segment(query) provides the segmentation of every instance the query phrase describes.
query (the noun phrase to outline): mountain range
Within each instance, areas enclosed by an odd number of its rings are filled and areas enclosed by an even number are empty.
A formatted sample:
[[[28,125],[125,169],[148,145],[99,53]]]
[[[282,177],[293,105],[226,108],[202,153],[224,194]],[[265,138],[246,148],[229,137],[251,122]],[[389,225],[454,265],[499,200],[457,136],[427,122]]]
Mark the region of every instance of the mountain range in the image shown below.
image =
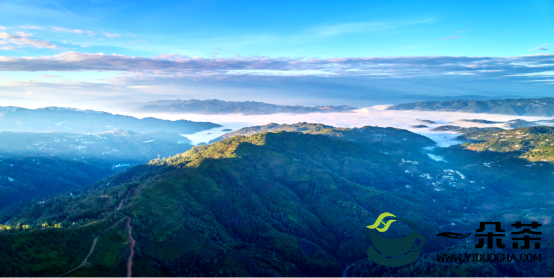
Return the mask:
[[[60,132],[83,133],[94,133],[108,131],[113,129],[130,130],[137,132],[147,132],[159,130],[182,134],[191,134],[196,132],[222,126],[218,124],[207,122],[196,122],[185,120],[170,121],[150,117],[141,119],[129,116],[117,115],[104,112],[89,110],[80,110],[69,108],[51,107],[36,109],[29,109],[14,107],[0,107],[0,130],[18,132]]]
[[[394,105],[387,108],[389,110],[407,110],[430,111],[443,111],[454,112],[477,113],[502,114],[506,115],[529,116],[554,117],[554,98],[548,97],[535,99],[507,99],[485,100],[463,100],[441,101],[427,101]]]
[[[76,197],[65,194],[10,211],[10,223],[21,223],[19,230],[14,225],[10,237],[0,237],[1,271],[7,275],[40,275],[57,276],[78,267],[93,245],[93,258],[70,274],[78,276],[119,276],[127,271],[125,264],[131,239],[125,236],[125,229],[132,229],[131,235],[136,244],[132,267],[133,276],[339,276],[347,263],[364,257],[369,239],[366,226],[383,211],[390,211],[406,217],[417,223],[420,233],[428,236],[435,235],[438,227],[450,221],[433,213],[442,210],[440,202],[432,202],[433,187],[428,187],[428,180],[412,174],[405,170],[425,171],[431,175],[442,175],[442,171],[424,163],[414,164],[402,162],[399,158],[381,153],[354,143],[325,136],[284,132],[255,134],[249,137],[239,136],[209,145],[196,147],[186,153],[133,168],[85,189],[73,192]],[[427,250],[437,249],[440,241],[426,245]],[[128,227],[123,225],[126,217],[132,218]],[[41,237],[40,244],[34,245],[37,236]],[[27,243],[20,243],[23,237],[27,238]],[[40,263],[32,258],[41,257]],[[46,252],[54,247],[56,252]]]
[[[215,99],[211,100],[200,100],[193,99],[189,100],[162,100],[147,102],[143,105],[137,108],[136,112],[153,113],[167,113],[200,114],[230,114],[239,113],[247,115],[258,115],[282,113],[293,113],[297,114],[314,113],[341,112],[345,112],[353,110],[357,108],[344,105],[340,106],[316,106],[312,107],[300,106],[291,106],[270,104],[261,102],[247,101],[242,102],[230,101],[224,101]]]
[[[511,177],[510,183],[490,178],[488,171],[504,171],[504,167],[488,168],[481,163],[478,171],[473,171],[482,154],[458,147],[443,154],[450,161],[450,152],[462,157],[455,163],[417,161],[405,159],[338,136],[279,131],[258,133],[247,137],[239,135],[208,145],[198,146],[182,154],[140,165],[89,186],[45,198],[32,204],[18,204],[0,211],[0,230],[4,230],[0,239],[0,271],[7,276],[121,276],[126,275],[149,276],[339,276],[345,273],[349,276],[403,276],[417,274],[423,276],[460,276],[483,275],[483,269],[492,276],[551,275],[551,264],[546,261],[533,268],[495,263],[457,264],[436,262],[435,253],[468,253],[475,244],[435,237],[438,232],[479,226],[479,219],[498,219],[503,222],[525,214],[540,218],[553,212],[540,196],[525,194],[525,189],[546,190],[549,185],[527,178],[542,171],[552,172],[552,166],[538,167]],[[412,220],[418,227],[418,233],[429,239],[422,250],[426,254],[415,263],[402,268],[383,268],[368,260],[366,250],[371,242],[367,227],[384,211]],[[545,229],[542,238],[551,238],[552,232]],[[391,236],[398,236],[403,230],[392,230]],[[541,252],[551,251],[547,241]],[[519,179],[527,179],[525,186],[518,185]],[[422,150],[418,144],[413,150]]]
[[[188,139],[172,131],[172,121],[162,121],[167,129],[137,124],[133,117],[132,130],[115,129],[98,132],[0,132],[0,274],[7,276],[374,276],[547,276],[554,274],[554,260],[545,260],[532,266],[485,262],[470,264],[438,263],[435,254],[476,252],[475,242],[438,238],[437,233],[474,231],[482,219],[496,219],[510,232],[513,219],[533,219],[547,224],[554,211],[542,192],[547,192],[554,177],[553,128],[542,126],[515,129],[447,127],[462,134],[463,144],[440,149],[430,138],[401,129],[376,127],[342,128],[316,123],[272,124],[243,128],[212,140],[210,144],[193,147]],[[384,211],[415,222],[419,233],[427,239],[420,258],[414,263],[401,268],[385,268],[368,260],[366,251],[371,243],[367,227]],[[105,117],[118,116],[96,111],[81,111],[64,108],[48,108],[46,113],[83,113]],[[541,252],[550,253],[553,231],[545,229],[542,236],[545,240]],[[388,236],[397,237],[407,232],[401,227],[392,229]],[[540,124],[536,122],[510,121],[515,125]],[[485,124],[500,124],[479,120],[465,120]],[[527,250],[510,250],[517,254]],[[419,120],[432,125],[430,120]]]

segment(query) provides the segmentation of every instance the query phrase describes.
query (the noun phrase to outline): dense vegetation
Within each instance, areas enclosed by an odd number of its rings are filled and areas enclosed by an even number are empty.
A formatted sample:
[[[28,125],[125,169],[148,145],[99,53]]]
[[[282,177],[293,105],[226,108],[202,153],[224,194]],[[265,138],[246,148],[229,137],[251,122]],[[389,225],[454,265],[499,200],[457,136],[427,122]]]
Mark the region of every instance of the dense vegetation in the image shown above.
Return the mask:
[[[314,107],[277,105],[259,102],[247,101],[243,102],[223,101],[215,99],[211,100],[198,100],[193,99],[189,100],[161,100],[149,102],[138,108],[138,111],[143,112],[166,113],[216,114],[225,114],[240,113],[248,115],[273,114],[280,113],[294,113],[298,114],[311,113],[340,112],[350,111],[357,108],[348,106],[316,106]]]
[[[27,201],[63,192],[67,194],[78,188],[89,185],[103,178],[110,176],[131,166],[144,163],[158,157],[168,157],[188,150],[192,147],[186,138],[174,133],[160,131],[150,132],[142,134],[129,131],[112,130],[114,131],[90,134],[54,133],[28,133],[0,132],[0,208],[14,203]]]
[[[0,234],[0,239],[8,242],[27,241],[41,236],[44,223],[60,223],[63,228],[48,228],[59,233],[74,233],[83,227],[95,227],[99,232],[123,219],[123,215],[131,216],[133,236],[137,241],[132,275],[142,276],[340,276],[348,266],[347,275],[367,275],[406,276],[417,275],[448,276],[552,276],[552,258],[545,259],[542,263],[530,265],[503,263],[460,264],[435,262],[434,253],[479,253],[470,243],[436,237],[437,232],[454,229],[475,229],[481,219],[501,220],[508,231],[511,219],[537,219],[541,222],[554,211],[538,196],[523,194],[520,188],[493,183],[481,178],[483,173],[466,172],[444,163],[431,164],[410,160],[373,150],[367,146],[329,136],[283,132],[234,137],[209,145],[196,147],[186,153],[138,166],[87,188],[78,189],[77,197],[61,195],[30,206],[20,205],[0,214],[0,221],[6,220],[30,227],[19,232],[15,227]],[[423,246],[423,254],[417,262],[402,268],[389,268],[373,265],[367,260],[366,250],[370,243],[368,225],[372,224],[377,216],[386,211],[417,223],[419,233],[430,240]],[[122,235],[122,225],[100,235],[89,264],[71,275],[121,275],[121,266],[127,255],[128,239]],[[21,253],[11,253],[1,261],[0,270],[10,269],[9,276],[35,274]],[[59,274],[68,271],[80,263],[84,257],[82,249],[71,251],[59,250],[61,258],[74,254],[82,254],[79,258],[54,267]],[[552,230],[543,229],[542,253],[548,253],[551,247]],[[53,239],[33,250],[39,256],[53,249],[59,241]],[[534,192],[547,189],[550,185],[536,183]],[[41,269],[42,273],[54,275],[54,270]],[[67,240],[83,241],[68,236]]]
[[[464,134],[460,138],[470,142],[445,148],[437,148],[432,152],[447,161],[446,165],[459,169],[465,173],[471,173],[478,180],[486,181],[490,185],[496,186],[511,192],[512,196],[495,205],[504,206],[506,210],[513,210],[508,214],[519,213],[525,208],[534,212],[536,219],[542,219],[549,213],[545,206],[550,204],[550,200],[541,193],[549,192],[554,180],[554,162],[541,160],[549,160],[551,156],[551,148],[546,143],[550,142],[553,128],[545,126],[507,130],[496,128],[465,128],[458,131]],[[532,151],[536,149],[540,151]]]
[[[468,150],[499,152],[511,152],[515,156],[526,159],[533,162],[539,161],[548,162],[554,162],[554,127],[538,126],[537,127],[523,128],[508,130],[497,130],[489,131],[480,129],[464,130],[464,138],[476,141],[473,143],[463,144]]]
[[[431,111],[451,111],[471,113],[483,113],[528,116],[539,116],[550,117],[554,116],[554,98],[548,98],[530,99],[478,100],[463,100],[441,101],[428,101],[394,105],[388,108],[388,110],[408,110]]]
[[[191,134],[196,132],[213,128],[221,126],[220,125],[208,122],[195,122],[184,120],[171,121],[152,118],[146,118],[140,119],[130,116],[116,115],[108,113],[89,110],[79,110],[68,108],[51,107],[38,109],[29,109],[14,107],[0,107],[0,130],[6,131],[23,132],[60,132],[83,133],[92,133],[108,131],[113,129],[130,130],[137,132],[147,132],[159,130],[183,134]]]
[[[106,166],[121,164],[133,164],[144,163],[159,156],[166,157],[186,151],[193,147],[188,139],[177,134],[166,132],[137,133],[132,131],[112,130],[111,131],[89,134],[61,133],[54,132],[42,133],[0,132],[0,153],[5,153],[22,156],[26,155],[56,157],[76,161],[105,161]]]
[[[26,202],[31,200],[58,193],[71,191],[91,184],[116,173],[117,172],[110,167],[103,166],[102,163],[88,162],[65,160],[57,158],[37,156],[33,157],[25,156],[8,156],[4,154],[0,159],[0,204],[0,209],[12,204],[19,202]]]
[[[19,228],[3,232],[0,238],[0,260],[3,262],[0,265],[0,276],[57,276],[62,274],[63,269],[75,267],[79,264],[89,251],[94,238],[98,234],[106,227],[107,221],[101,221],[87,226],[71,228],[44,227],[23,229]],[[118,275],[112,271],[110,276]],[[109,265],[112,270],[115,265]]]
[[[338,128],[331,126],[320,124],[303,122],[294,124],[281,124],[271,123],[267,125],[242,128],[234,132],[228,133],[212,140],[208,143],[212,143],[240,135],[247,136],[263,132],[277,132],[281,131],[294,132],[300,132],[306,134],[316,134],[328,136],[338,139],[350,141],[358,143],[370,148],[387,154],[391,154],[404,157],[410,159],[418,159],[423,160],[428,158],[420,153],[420,149],[426,147],[434,146],[435,142],[426,137],[403,129],[368,126],[357,128]]]

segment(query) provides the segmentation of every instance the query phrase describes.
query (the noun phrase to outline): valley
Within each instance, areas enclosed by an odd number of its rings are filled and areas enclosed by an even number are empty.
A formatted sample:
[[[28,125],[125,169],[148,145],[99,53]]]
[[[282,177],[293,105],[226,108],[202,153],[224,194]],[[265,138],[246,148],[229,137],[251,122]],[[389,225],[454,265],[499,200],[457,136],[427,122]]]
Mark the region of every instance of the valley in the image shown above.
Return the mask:
[[[414,220],[424,236],[430,238],[449,227],[463,230],[474,226],[483,218],[498,219],[505,223],[513,219],[530,219],[548,223],[552,208],[542,196],[527,192],[545,190],[553,177],[554,168],[551,163],[533,168],[526,167],[521,158],[495,151],[476,152],[461,146],[438,148],[425,137],[402,130],[373,127],[346,129],[317,124],[300,123],[292,125],[269,125],[242,129],[208,145],[197,146],[185,153],[139,165],[89,186],[75,189],[72,195],[59,195],[30,205],[20,204],[0,212],[0,220],[26,225],[26,229],[10,226],[8,242],[44,232],[44,223],[48,223],[47,232],[52,233],[52,243],[60,241],[56,233],[83,233],[92,228],[102,231],[114,224],[113,228],[99,238],[88,262],[70,274],[79,276],[122,275],[128,271],[130,226],[136,243],[132,275],[161,276],[263,276],[340,275],[348,265],[348,275],[402,275],[402,268],[395,272],[379,267],[367,268],[371,263],[364,254],[369,242],[366,226],[381,212],[388,211]],[[439,239],[425,246],[425,253],[450,252],[466,248],[468,243]],[[7,263],[13,274],[44,275],[54,270],[47,268],[28,268]],[[446,275],[453,272],[441,272],[441,264],[424,257],[419,262],[430,266],[421,275]],[[542,269],[511,268],[511,275],[545,275],[549,268],[547,261]],[[496,276],[506,271],[503,264],[486,264]],[[476,265],[469,269],[452,268],[458,275],[467,274],[483,266]],[[430,159],[427,153],[443,156],[448,163]],[[79,266],[81,259],[62,268],[69,270]],[[90,250],[91,241],[81,250],[83,259]],[[530,170],[513,176],[513,169],[518,167]],[[133,217],[126,229],[120,221],[126,217]],[[111,258],[109,262],[99,261],[101,257]],[[16,256],[17,260],[26,261],[26,257]]]

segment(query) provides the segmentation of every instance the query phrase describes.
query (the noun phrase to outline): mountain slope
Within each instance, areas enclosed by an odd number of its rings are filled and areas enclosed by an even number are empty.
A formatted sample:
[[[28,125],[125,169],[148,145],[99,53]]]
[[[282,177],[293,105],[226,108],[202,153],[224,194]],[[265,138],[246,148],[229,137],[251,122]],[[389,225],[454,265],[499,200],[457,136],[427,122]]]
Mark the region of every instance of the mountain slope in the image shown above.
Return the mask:
[[[394,128],[387,128],[368,126],[350,129],[348,128],[338,128],[327,125],[303,122],[294,124],[281,124],[271,123],[267,125],[242,128],[234,132],[230,132],[212,140],[209,143],[217,142],[221,140],[238,136],[248,136],[263,132],[277,132],[281,131],[294,132],[300,132],[306,134],[316,134],[328,136],[338,139],[350,141],[360,144],[372,149],[385,153],[404,157],[410,159],[418,159],[423,160],[427,157],[421,154],[420,150],[425,147],[435,146],[435,142],[426,137],[406,130]]]
[[[435,190],[425,185],[426,180],[405,172],[406,167],[417,167],[423,171],[432,170],[431,166],[405,164],[396,158],[373,151],[357,144],[333,139],[328,137],[295,133],[264,133],[246,137],[236,137],[207,146],[196,147],[189,152],[163,160],[154,160],[149,165],[139,166],[110,179],[108,183],[97,184],[75,199],[65,196],[59,196],[42,204],[35,204],[19,213],[11,223],[59,223],[71,227],[71,222],[87,219],[119,219],[114,213],[114,208],[124,199],[121,212],[133,217],[132,228],[142,257],[137,257],[133,271],[139,275],[192,275],[213,276],[220,273],[244,276],[294,275],[337,276],[341,274],[345,261],[363,257],[369,240],[366,226],[372,223],[377,215],[385,211],[399,214],[416,222],[422,233],[430,236],[436,232],[437,222],[447,223],[447,219],[434,216],[433,210],[440,209],[430,196]],[[430,243],[427,248],[436,248],[436,243]],[[437,169],[431,175],[441,174]],[[413,190],[407,190],[407,183]]]
[[[554,162],[554,127],[540,126],[534,127],[520,128],[509,130],[488,131],[479,129],[471,131],[464,131],[463,137],[474,142],[465,144],[464,147],[470,150],[481,151],[504,152],[517,152],[517,156],[534,162],[538,161],[549,162]]]
[[[157,157],[168,157],[191,149],[192,145],[182,142],[189,140],[177,134],[158,131],[141,134],[129,131],[113,130],[112,131],[92,134],[0,132],[0,208],[19,202],[26,202],[49,195],[75,190],[117,173],[133,165],[145,163]]]
[[[24,156],[40,156],[57,157],[70,160],[83,161],[94,160],[103,161],[110,166],[121,163],[132,164],[145,163],[154,158],[171,156],[189,150],[193,146],[185,142],[189,140],[174,133],[161,132],[139,133],[123,130],[110,130],[110,131],[88,134],[82,134],[50,132],[39,133],[23,132],[0,132],[0,154],[6,154]],[[178,142],[179,138],[183,141]]]
[[[356,143],[327,136],[285,132],[233,137],[210,145],[196,147],[187,152],[167,159],[151,161],[148,165],[140,165],[80,191],[77,197],[62,195],[31,205],[0,213],[0,222],[11,218],[11,222],[30,226],[20,231],[15,228],[6,233],[7,246],[25,237],[40,236],[45,222],[52,226],[56,223],[63,225],[59,232],[74,232],[89,226],[103,232],[110,225],[116,225],[112,235],[99,237],[90,261],[72,274],[80,276],[119,275],[127,270],[122,266],[128,256],[130,237],[123,237],[119,220],[133,218],[127,230],[136,241],[132,272],[135,276],[339,276],[351,264],[358,261],[351,273],[365,273],[367,262],[366,250],[370,243],[368,225],[372,224],[380,213],[388,212],[415,222],[419,233],[428,239],[422,250],[426,255],[410,266],[423,275],[444,276],[451,271],[460,275],[549,275],[544,262],[536,272],[488,263],[473,268],[470,274],[465,265],[433,262],[433,268],[420,268],[422,264],[428,265],[436,252],[468,252],[471,244],[436,237],[437,233],[446,229],[475,227],[483,219],[501,219],[507,213],[522,213],[534,218],[535,210],[552,213],[550,206],[533,205],[533,212],[526,207],[533,198],[526,195],[517,195],[503,184],[496,185],[474,179],[471,174],[387,155]],[[9,269],[10,275],[63,273],[77,267],[86,256],[84,247],[78,260],[56,264],[56,270],[47,267],[35,270],[33,258],[22,256],[32,250],[39,256],[49,252],[60,239],[40,247],[22,246],[20,252],[4,258],[0,270]],[[374,268],[371,273],[375,275],[402,275],[407,268],[389,269]],[[400,227],[390,231],[390,236],[399,236],[404,230]],[[551,238],[552,233],[546,230],[542,238]],[[480,272],[484,267],[491,271]]]

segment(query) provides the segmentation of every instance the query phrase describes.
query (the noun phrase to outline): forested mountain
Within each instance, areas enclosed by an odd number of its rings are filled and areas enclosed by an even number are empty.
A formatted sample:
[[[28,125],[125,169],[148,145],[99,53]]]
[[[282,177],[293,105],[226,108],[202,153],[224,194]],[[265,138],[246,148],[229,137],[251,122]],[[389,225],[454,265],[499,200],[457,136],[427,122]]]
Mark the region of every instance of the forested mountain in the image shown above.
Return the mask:
[[[479,129],[471,130],[463,130],[463,138],[471,140],[475,142],[463,144],[464,147],[470,150],[480,151],[503,152],[515,152],[518,157],[526,159],[533,162],[541,161],[546,162],[554,162],[554,127],[540,126],[535,127],[523,128],[508,130],[498,130],[488,131]]]
[[[13,203],[27,201],[49,195],[72,190],[91,184],[131,166],[145,163],[157,157],[167,157],[184,152],[192,148],[188,139],[177,134],[166,132],[157,131],[141,134],[130,131],[113,130],[94,134],[50,133],[0,132],[0,209]]]
[[[546,97],[547,98],[531,99],[509,99],[485,100],[481,101],[477,100],[464,100],[442,101],[428,101],[394,105],[386,109],[389,110],[407,110],[430,111],[448,111],[455,112],[478,113],[501,114],[508,115],[531,116],[537,116],[550,117],[554,116],[554,98]]]
[[[537,197],[526,194],[512,194],[522,189],[481,180],[481,173],[461,172],[457,169],[445,168],[445,163],[433,165],[419,161],[407,161],[396,156],[382,153],[356,143],[327,136],[285,132],[255,134],[249,137],[238,136],[209,145],[196,147],[186,153],[138,166],[75,193],[76,197],[63,194],[28,206],[20,205],[0,213],[0,222],[11,220],[0,237],[0,272],[8,276],[61,275],[73,269],[72,276],[121,276],[128,272],[127,257],[132,259],[132,276],[340,276],[348,268],[347,274],[353,276],[411,275],[432,276],[547,276],[552,275],[551,262],[545,261],[531,266],[506,263],[483,263],[461,264],[436,262],[435,253],[475,253],[474,243],[435,237],[439,231],[453,231],[452,222],[460,229],[475,227],[481,219],[510,220],[502,217],[508,213],[536,217],[553,212],[550,205],[536,205]],[[367,259],[366,250],[370,243],[368,226],[384,211],[415,221],[419,233],[428,239],[417,262],[401,268],[378,267]],[[552,243],[552,231],[544,230],[542,243],[547,249]],[[534,210],[525,209],[532,203]]]
[[[94,161],[85,162],[81,161],[66,160],[55,157],[35,156],[15,156],[3,153],[0,159],[0,194],[0,209],[18,202],[27,202],[39,198],[63,192],[68,192],[92,184],[102,179],[117,173],[119,169],[115,170],[110,166]]]
[[[81,134],[57,132],[34,133],[28,132],[0,132],[0,153],[23,156],[40,156],[57,157],[70,160],[84,161],[91,160],[106,161],[107,165],[125,163],[130,164],[145,163],[157,157],[168,157],[189,150],[192,146],[187,138],[174,133],[156,131],[145,133],[138,133],[131,131],[115,130],[90,134]]]
[[[340,106],[313,106],[315,107],[277,105],[260,102],[246,101],[242,102],[228,101],[224,101],[215,99],[211,100],[198,100],[193,99],[189,100],[161,100],[149,102],[137,109],[138,112],[161,113],[179,113],[202,114],[224,114],[241,113],[247,115],[272,114],[281,113],[291,113],[300,114],[309,113],[344,112],[352,110],[357,108],[344,105]]]
[[[220,126],[220,125],[208,122],[195,122],[184,120],[171,121],[152,118],[146,118],[140,119],[130,116],[116,115],[108,113],[89,110],[78,110],[70,108],[64,108],[52,107],[36,109],[29,109],[14,107],[0,107],[0,130],[4,131],[23,132],[60,132],[83,133],[92,133],[108,131],[113,129],[130,130],[137,132],[149,132],[158,130],[172,132],[182,134],[190,134]]]
[[[435,142],[424,136],[402,129],[367,126],[359,128],[338,128],[331,126],[320,124],[303,122],[294,124],[281,124],[271,123],[267,125],[242,128],[234,132],[230,132],[212,140],[208,143],[213,143],[225,139],[241,135],[248,136],[263,132],[276,132],[280,131],[295,132],[299,132],[307,134],[318,134],[355,142],[381,152],[416,159],[421,159],[426,157],[420,153],[421,148],[434,146]]]

